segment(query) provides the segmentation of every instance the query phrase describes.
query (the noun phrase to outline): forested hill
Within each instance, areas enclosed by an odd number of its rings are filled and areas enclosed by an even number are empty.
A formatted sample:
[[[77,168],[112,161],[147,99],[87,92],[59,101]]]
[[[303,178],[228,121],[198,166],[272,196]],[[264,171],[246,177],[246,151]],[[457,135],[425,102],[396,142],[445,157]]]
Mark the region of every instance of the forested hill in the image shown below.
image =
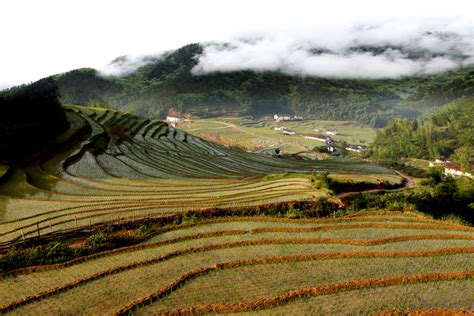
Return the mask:
[[[31,84],[17,87],[0,92],[0,162],[6,162],[14,165],[33,153],[40,151],[43,146],[69,127],[69,123],[59,101],[58,88],[54,80],[50,78],[46,78]]]
[[[444,109],[424,120],[406,120],[398,119],[392,122],[378,134],[374,142],[371,147],[371,153],[374,158],[381,159],[399,159],[403,157],[410,157],[430,159],[436,159],[442,156],[454,161],[465,163],[474,160],[474,97],[470,97],[453,103],[449,105]]]
[[[397,117],[414,118],[426,112],[459,98],[474,95],[474,65],[450,72],[430,76],[377,80],[335,79],[291,76],[276,72],[260,72],[244,71],[198,75],[193,75],[191,71],[203,49],[200,44],[191,44],[158,57],[150,57],[147,64],[122,77],[112,76],[104,77],[94,69],[80,69],[56,76],[63,102],[82,105],[100,105],[131,111],[137,114],[156,118],[163,117],[169,109],[199,116],[211,116],[227,114],[248,114],[256,116],[284,112],[316,118],[325,119],[356,120],[378,127],[385,126],[388,122]],[[127,57],[119,57],[112,64],[121,65],[127,61]]]

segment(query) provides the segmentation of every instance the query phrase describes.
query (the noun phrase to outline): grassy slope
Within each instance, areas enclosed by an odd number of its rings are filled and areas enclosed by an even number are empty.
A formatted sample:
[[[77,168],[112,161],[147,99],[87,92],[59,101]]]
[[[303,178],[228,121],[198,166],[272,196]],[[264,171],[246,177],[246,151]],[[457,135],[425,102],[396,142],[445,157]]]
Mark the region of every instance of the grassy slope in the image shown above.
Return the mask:
[[[324,220],[282,220],[266,218],[237,218],[183,225],[156,237],[141,246],[133,246],[124,251],[107,253],[67,267],[52,266],[44,271],[29,271],[10,277],[0,278],[0,290],[7,294],[1,297],[0,305],[4,306],[43,291],[64,288],[61,293],[53,291],[50,296],[13,308],[13,314],[44,313],[88,313],[110,314],[134,300],[142,301],[138,314],[157,313],[199,304],[229,304],[278,296],[286,292],[326,284],[331,285],[350,280],[360,280],[417,274],[463,272],[474,270],[473,261],[474,231],[468,227],[427,219],[413,213],[384,213]],[[345,313],[372,312],[399,305],[415,308],[446,307],[469,308],[472,280],[442,281],[423,283],[414,282],[388,287],[375,286],[351,291],[351,297],[359,297],[357,304],[352,305],[343,289],[320,299],[313,298],[292,300],[288,305],[276,307],[275,311],[335,310]],[[154,301],[143,300],[147,296],[172,283],[191,271],[207,267],[212,270],[198,275]],[[401,297],[400,291],[414,293],[420,288],[429,293],[437,293],[442,289],[455,289],[457,296],[435,296],[422,300],[419,295]],[[215,264],[245,259],[270,258],[274,261],[254,261],[214,270]],[[74,286],[67,285],[81,279],[85,280],[82,285]],[[375,300],[368,292],[385,298]],[[99,278],[91,276],[103,273]],[[394,293],[393,297],[383,293]]]

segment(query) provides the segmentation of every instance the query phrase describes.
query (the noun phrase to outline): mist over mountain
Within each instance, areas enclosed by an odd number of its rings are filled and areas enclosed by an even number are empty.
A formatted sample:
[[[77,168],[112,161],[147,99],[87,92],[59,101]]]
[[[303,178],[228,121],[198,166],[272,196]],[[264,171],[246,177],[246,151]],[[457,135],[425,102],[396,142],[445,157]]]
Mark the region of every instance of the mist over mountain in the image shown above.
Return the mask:
[[[289,75],[334,78],[394,79],[409,76],[441,73],[474,63],[474,33],[469,21],[461,20],[456,22],[452,20],[435,23],[428,21],[424,24],[407,22],[402,20],[393,20],[379,23],[356,25],[348,28],[318,29],[311,32],[297,32],[247,35],[224,42],[206,42],[200,44],[202,49],[192,57],[197,61],[191,72],[198,75],[220,72],[249,71],[261,72],[276,71]],[[103,71],[107,75],[126,75],[147,64],[153,63],[169,54],[165,52],[154,56],[123,56],[109,64]]]
[[[377,45],[348,46],[345,50],[349,57],[328,48],[305,47],[306,52],[315,58],[349,58],[352,63],[358,58],[368,58],[367,65],[361,68],[337,67],[337,63],[329,62],[323,64],[327,71],[339,71],[342,75],[343,69],[347,69],[346,78],[335,76],[309,75],[309,65],[303,73],[294,73],[278,68],[274,70],[269,66],[256,69],[233,63],[226,59],[219,61],[220,65],[236,65],[236,69],[229,67],[225,69],[217,64],[210,68],[209,53],[233,55],[234,50],[239,51],[243,49],[229,44],[195,43],[155,56],[144,56],[140,57],[122,56],[111,62],[105,72],[92,69],[80,69],[56,76],[63,102],[82,105],[98,105],[117,108],[152,117],[163,118],[170,109],[200,117],[224,115],[271,115],[276,112],[288,112],[311,118],[349,120],[356,120],[380,127],[397,117],[414,118],[456,99],[474,95],[474,68],[469,62],[471,58],[463,48],[465,43],[453,37],[453,45],[431,50],[401,46]],[[402,75],[399,66],[385,67],[371,59],[389,60],[389,54],[402,55],[409,65],[423,65],[421,74]],[[392,77],[396,71],[395,78],[367,78],[371,74],[388,74]],[[253,47],[262,44],[261,39],[241,44]],[[357,71],[367,76],[356,77]],[[401,62],[393,56],[393,64]],[[427,36],[439,38],[442,34],[432,35]],[[264,57],[265,53],[254,55]]]

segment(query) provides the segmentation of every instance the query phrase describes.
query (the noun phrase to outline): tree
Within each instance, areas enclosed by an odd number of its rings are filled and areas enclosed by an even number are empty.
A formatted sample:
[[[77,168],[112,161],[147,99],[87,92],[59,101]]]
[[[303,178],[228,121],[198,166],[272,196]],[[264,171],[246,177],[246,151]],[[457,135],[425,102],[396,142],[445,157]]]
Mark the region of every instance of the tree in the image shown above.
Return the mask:
[[[46,78],[31,84],[10,89],[0,93],[0,160],[9,161],[13,163],[17,162],[30,153],[33,152],[45,144],[67,128],[69,123],[58,99],[58,88],[55,81],[51,78]]]

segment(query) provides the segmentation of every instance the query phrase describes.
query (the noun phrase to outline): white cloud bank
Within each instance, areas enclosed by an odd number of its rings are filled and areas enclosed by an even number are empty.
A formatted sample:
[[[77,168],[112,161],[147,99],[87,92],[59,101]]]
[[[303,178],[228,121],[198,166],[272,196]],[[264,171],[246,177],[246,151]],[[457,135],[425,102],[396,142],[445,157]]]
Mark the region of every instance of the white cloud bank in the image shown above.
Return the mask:
[[[351,55],[363,61],[368,57],[356,52],[344,52],[343,47],[357,39],[360,43],[381,44],[385,42],[414,45],[421,48],[444,50],[459,42],[455,37],[443,40],[429,36],[416,40],[424,29],[459,34],[462,43],[471,42],[470,56],[472,56],[472,39],[474,15],[474,2],[470,0],[399,0],[395,1],[359,0],[316,1],[312,0],[184,0],[162,1],[138,0],[0,0],[0,33],[2,40],[0,51],[0,89],[17,84],[30,82],[46,76],[82,67],[101,68],[114,58],[123,55],[149,55],[197,42],[229,42],[240,49],[231,54],[226,51],[215,52],[210,46],[201,58],[196,72],[205,72],[215,68],[221,58],[228,58],[232,64],[224,66],[230,69],[240,69],[239,65],[258,64],[254,67],[262,67],[271,60],[280,60],[274,68],[302,74],[309,71],[319,73],[344,74],[317,65],[330,57],[337,60],[337,67],[348,67],[344,71],[353,73],[364,66],[352,63]],[[463,63],[456,59],[450,58],[411,65],[411,71],[431,72]],[[317,61],[313,61],[310,55],[296,51],[299,46],[304,47],[321,46],[344,53],[339,56],[323,56]],[[255,38],[259,35],[262,40],[252,48],[235,38]],[[401,51],[397,65],[409,68],[405,59]],[[389,69],[395,62],[389,57],[384,62]],[[309,61],[308,66],[300,63],[304,60]],[[254,54],[244,54],[248,50],[253,50]],[[469,51],[469,47],[464,47],[462,51]],[[259,55],[262,50],[266,55]]]
[[[374,24],[353,26],[345,29],[335,29],[319,30],[312,33],[282,34],[234,40],[227,43],[210,43],[206,44],[202,55],[198,57],[198,63],[193,69],[193,73],[197,75],[215,72],[228,72],[244,70],[262,71],[278,71],[293,75],[344,78],[398,78],[411,75],[434,74],[454,69],[458,67],[473,64],[474,60],[474,33],[472,21],[465,19],[461,20],[457,19],[430,21],[420,21],[413,23],[407,20],[399,19]]]

